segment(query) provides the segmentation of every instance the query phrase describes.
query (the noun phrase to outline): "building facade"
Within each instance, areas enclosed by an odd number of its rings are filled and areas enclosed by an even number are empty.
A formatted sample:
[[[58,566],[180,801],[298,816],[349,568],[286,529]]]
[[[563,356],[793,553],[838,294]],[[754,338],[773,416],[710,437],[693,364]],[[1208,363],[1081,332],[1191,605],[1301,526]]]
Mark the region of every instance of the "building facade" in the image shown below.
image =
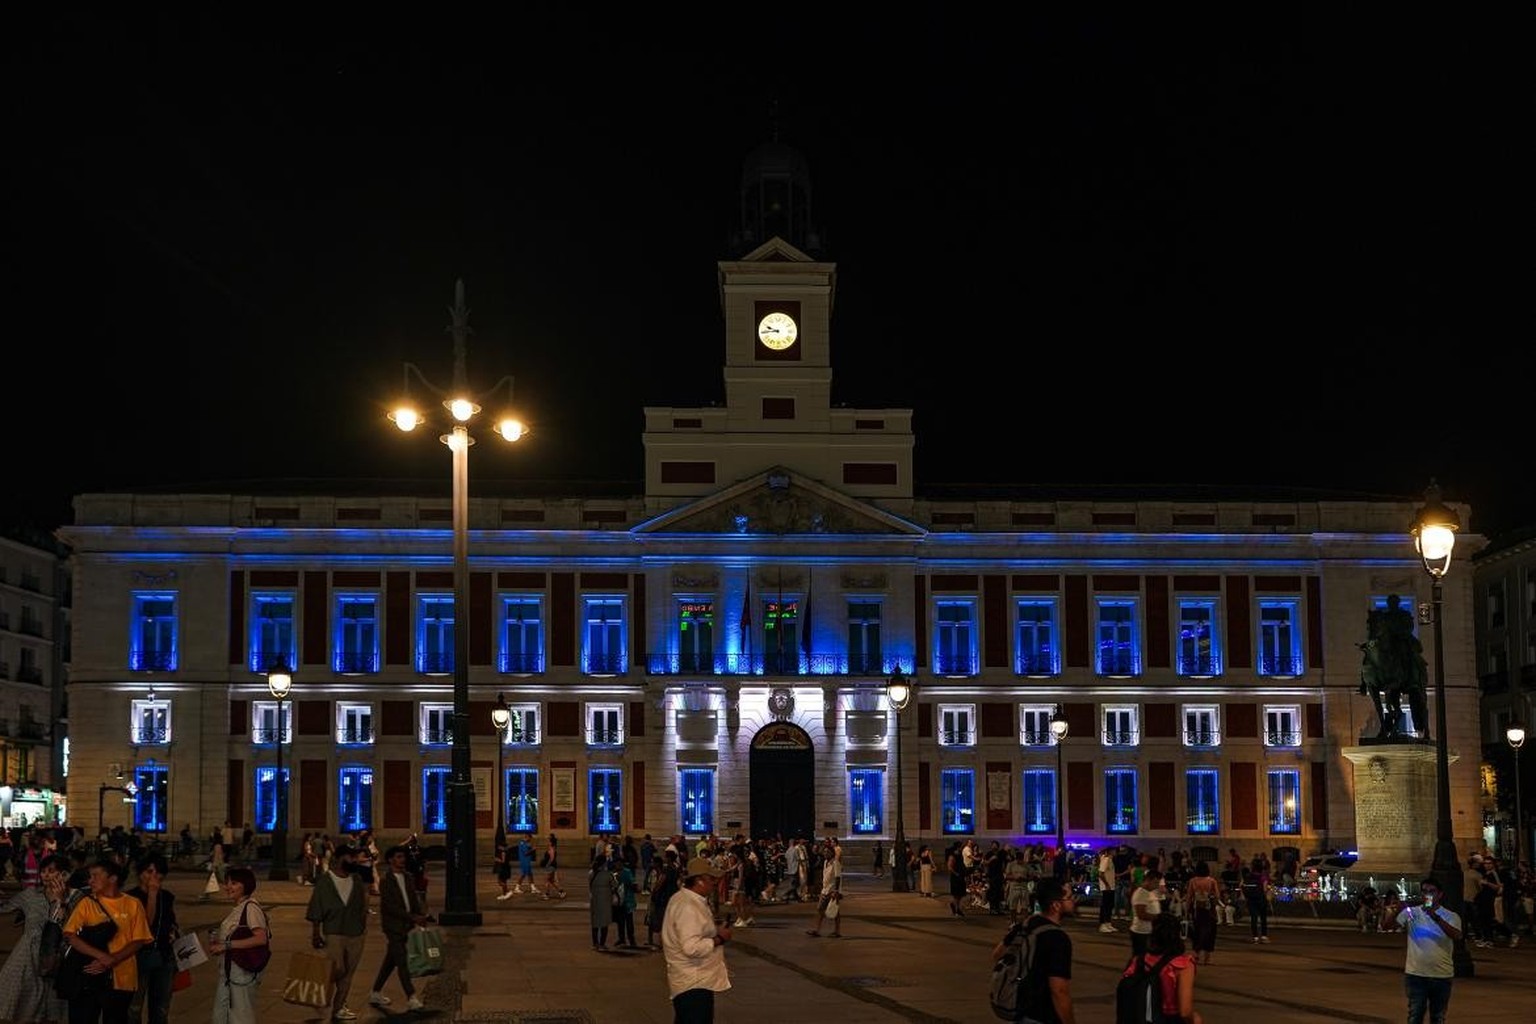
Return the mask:
[[[1527,859],[1533,850],[1532,831],[1536,816],[1530,809],[1536,802],[1536,743],[1523,744],[1518,758],[1507,740],[1507,729],[1514,723],[1536,731],[1536,562],[1536,529],[1529,528],[1496,537],[1474,560],[1476,663],[1482,703],[1481,732],[1484,755],[1483,778],[1483,843],[1506,856],[1515,856],[1517,824],[1525,829],[1520,850]],[[1525,808],[1519,817],[1514,812],[1517,795]],[[1522,777],[1517,787],[1515,773],[1517,766]]]
[[[67,670],[69,626],[69,593],[64,550],[52,537],[17,530],[0,536],[0,827],[56,822],[62,794],[57,783],[62,776],[63,747],[55,742],[62,713]]]

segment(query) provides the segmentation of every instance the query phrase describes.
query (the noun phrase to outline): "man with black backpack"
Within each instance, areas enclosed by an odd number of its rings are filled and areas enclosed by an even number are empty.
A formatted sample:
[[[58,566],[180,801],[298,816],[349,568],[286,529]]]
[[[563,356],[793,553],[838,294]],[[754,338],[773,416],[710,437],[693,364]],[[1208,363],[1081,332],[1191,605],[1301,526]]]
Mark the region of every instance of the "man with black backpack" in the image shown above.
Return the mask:
[[[1015,924],[993,950],[991,1005],[997,1018],[1029,1024],[1076,1024],[1070,988],[1072,957],[1072,944],[1069,935],[1060,927],[1062,918],[1076,914],[1074,898],[1068,886],[1058,877],[1043,877],[1036,882],[1034,894],[1038,911],[1022,924]]]

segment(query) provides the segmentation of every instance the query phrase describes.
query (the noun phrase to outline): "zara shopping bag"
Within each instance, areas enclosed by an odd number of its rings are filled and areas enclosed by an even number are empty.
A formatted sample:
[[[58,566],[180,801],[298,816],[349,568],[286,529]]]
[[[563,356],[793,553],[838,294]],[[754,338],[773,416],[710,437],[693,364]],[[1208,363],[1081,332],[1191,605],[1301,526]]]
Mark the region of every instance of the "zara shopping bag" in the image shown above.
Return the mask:
[[[293,953],[290,959],[283,994],[284,1001],[292,1004],[328,1009],[332,1005],[335,989],[332,962],[325,954],[300,950]]]

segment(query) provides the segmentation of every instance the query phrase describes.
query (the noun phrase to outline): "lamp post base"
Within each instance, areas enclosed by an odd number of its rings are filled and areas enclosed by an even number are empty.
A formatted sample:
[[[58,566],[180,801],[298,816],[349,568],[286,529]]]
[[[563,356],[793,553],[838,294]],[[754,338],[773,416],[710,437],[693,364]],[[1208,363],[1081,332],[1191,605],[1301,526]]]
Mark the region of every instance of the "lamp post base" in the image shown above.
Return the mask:
[[[1466,939],[1466,933],[1470,926],[1471,909],[1466,905],[1464,898],[1465,877],[1453,840],[1443,838],[1436,843],[1431,874],[1441,885],[1446,896],[1445,905],[1461,918],[1463,935],[1453,946],[1453,962],[1454,976],[1458,978],[1472,978],[1475,974],[1475,967]]]
[[[290,871],[287,859],[287,851],[286,830],[274,830],[272,837],[271,860],[268,876],[268,881],[290,881]]]

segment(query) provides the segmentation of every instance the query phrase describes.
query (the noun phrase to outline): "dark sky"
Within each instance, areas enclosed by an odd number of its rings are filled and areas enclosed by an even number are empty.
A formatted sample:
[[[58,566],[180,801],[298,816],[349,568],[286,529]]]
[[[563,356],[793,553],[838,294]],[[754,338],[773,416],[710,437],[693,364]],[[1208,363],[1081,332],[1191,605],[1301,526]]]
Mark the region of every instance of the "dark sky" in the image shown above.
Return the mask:
[[[1324,24],[1115,21],[980,25],[977,12],[823,31],[783,7],[710,22],[469,16],[439,26],[323,14],[32,15],[3,43],[9,117],[3,228],[10,317],[4,345],[0,521],[66,522],[75,492],[267,479],[411,480],[446,493],[449,473],[439,445],[400,437],[380,416],[409,359],[446,384],[451,364],[446,307],[461,276],[473,308],[469,376],[482,387],[511,372],[537,432],[512,453],[477,449],[476,478],[640,481],[643,405],[700,405],[722,397],[722,324],[713,263],[726,255],[742,158],[775,130],[810,161],[816,217],[840,272],[833,326],[834,398],[852,405],[914,407],[919,483],[1248,486],[1414,498],[1434,475],[1486,533],[1536,522],[1532,451],[1530,69],[1495,52],[1527,25],[1373,22],[1342,7]]]

